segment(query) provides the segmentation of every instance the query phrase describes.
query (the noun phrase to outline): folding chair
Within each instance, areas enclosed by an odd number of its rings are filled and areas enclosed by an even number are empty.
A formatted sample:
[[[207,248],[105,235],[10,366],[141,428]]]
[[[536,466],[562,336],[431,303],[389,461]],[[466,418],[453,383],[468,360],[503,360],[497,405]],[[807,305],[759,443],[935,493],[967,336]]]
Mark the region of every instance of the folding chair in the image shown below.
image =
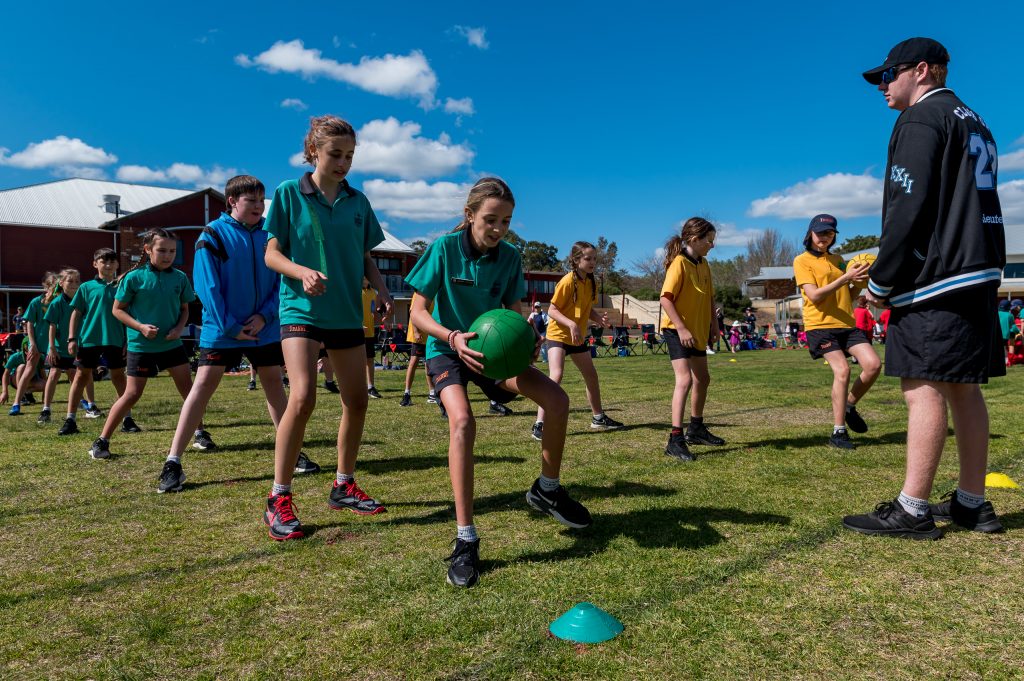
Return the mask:
[[[636,355],[635,348],[636,343],[631,340],[628,327],[621,326],[614,329],[615,333],[612,342],[612,347],[616,350],[616,354],[622,354],[620,350],[625,349],[625,356]]]
[[[664,338],[655,333],[655,324],[644,324],[640,326],[641,336],[641,355],[649,351],[652,354],[664,354],[666,350]]]

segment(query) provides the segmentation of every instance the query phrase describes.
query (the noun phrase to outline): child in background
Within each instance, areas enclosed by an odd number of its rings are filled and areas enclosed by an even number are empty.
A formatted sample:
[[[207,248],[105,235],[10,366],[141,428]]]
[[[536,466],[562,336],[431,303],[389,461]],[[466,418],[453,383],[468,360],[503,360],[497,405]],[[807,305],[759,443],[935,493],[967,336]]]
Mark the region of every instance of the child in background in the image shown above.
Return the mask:
[[[596,299],[596,284],[593,272],[597,263],[595,246],[589,242],[577,241],[571,248],[569,259],[571,270],[556,285],[548,311],[549,320],[546,332],[548,351],[549,377],[557,384],[561,383],[566,357],[571,357],[584,380],[588,402],[592,411],[591,429],[605,430],[622,428],[623,424],[607,416],[602,408],[598,376],[590,354],[590,347],[586,342],[586,334],[591,321],[605,328],[610,327],[607,315],[598,315],[593,309],[593,304]],[[539,408],[531,433],[534,440],[542,441],[545,415],[543,408]]]
[[[46,272],[43,277],[42,283],[43,293],[31,300],[24,314],[26,339],[30,342],[25,355],[25,368],[20,370],[30,377],[40,372],[44,351],[48,345],[48,325],[44,320],[45,310],[56,293],[56,273]],[[22,402],[29,393],[28,389],[31,381],[22,382],[19,380],[16,389],[15,399],[9,412],[10,417],[20,415]]]
[[[427,336],[410,321],[407,336],[407,341],[410,345],[410,358],[406,373],[404,393],[399,406],[406,407],[412,405],[411,394],[411,387],[420,358],[425,358]],[[429,372],[424,372],[428,389],[427,404],[439,404]],[[411,310],[419,294],[415,292],[409,306]],[[433,301],[426,307],[429,313],[433,313]],[[443,405],[441,405],[442,414],[445,414]]]
[[[25,358],[29,347],[29,339],[25,337],[22,341],[21,350],[12,354],[5,363],[2,378],[2,386],[0,386],[0,404],[5,404],[10,397],[9,390],[13,386],[16,395],[18,390],[19,381],[25,380],[30,382],[29,389],[44,390],[45,380],[37,375],[33,375],[26,370],[26,362]],[[26,391],[26,395],[31,394]]]
[[[867,305],[867,299],[863,294],[857,297],[857,305],[854,310],[855,327],[862,331],[871,343],[874,333],[875,321],[873,316]]]
[[[520,253],[506,241],[515,201],[508,186],[500,179],[490,177],[479,180],[469,193],[464,210],[465,220],[451,233],[435,240],[405,279],[421,297],[415,299],[411,313],[412,322],[430,336],[427,345],[427,368],[449,417],[449,469],[454,494],[457,532],[446,581],[457,587],[471,587],[479,577],[479,540],[473,520],[475,423],[466,388],[472,381],[491,399],[503,404],[521,393],[544,408],[549,422],[543,434],[541,474],[526,494],[527,504],[570,527],[584,528],[593,522],[587,509],[568,495],[559,480],[568,416],[569,400],[563,389],[531,365],[520,375],[499,382],[482,376],[481,354],[469,349],[466,342],[476,335],[463,331],[484,312],[503,307],[519,312],[525,289]],[[432,314],[426,310],[431,300],[436,304]]]
[[[726,443],[723,439],[712,434],[702,420],[710,377],[707,366],[706,346],[717,338],[718,322],[713,310],[714,292],[710,270],[706,257],[714,245],[716,229],[712,223],[700,217],[692,217],[683,224],[680,234],[669,239],[665,247],[666,276],[659,300],[663,311],[662,330],[675,376],[675,385],[672,401],[672,426],[665,454],[682,461],[694,461],[696,457],[689,450],[687,446],[697,444],[719,446]],[[690,397],[690,421],[684,433],[682,425],[688,393]],[[734,324],[738,344],[739,326]]]
[[[387,314],[391,311],[393,301],[369,251],[384,241],[384,234],[366,197],[346,182],[356,147],[356,133],[349,123],[334,116],[313,117],[304,144],[305,160],[314,166],[313,172],[283,183],[277,188],[264,229],[270,234],[264,261],[268,267],[283,275],[280,288],[281,344],[290,380],[290,391],[287,407],[279,425],[276,439],[274,483],[267,500],[263,519],[273,540],[300,538],[304,533],[292,506],[291,483],[307,423],[316,404],[317,358],[322,343],[337,375],[343,409],[338,434],[338,460],[336,477],[328,498],[329,508],[369,515],[385,512],[385,506],[363,492],[353,477],[369,399],[364,383],[366,362],[360,287],[364,275],[376,289]]]
[[[143,242],[143,255],[136,267],[120,277],[112,313],[127,329],[128,345],[126,390],[110,409],[99,438],[94,441],[89,453],[94,460],[110,458],[109,441],[115,429],[141,397],[149,378],[154,377],[162,370],[168,370],[181,397],[186,398],[192,386],[190,362],[180,338],[188,319],[188,304],[197,298],[186,275],[173,267],[178,242],[170,232],[155,227],[141,235]],[[201,424],[194,437],[194,447],[210,450],[216,446]]]
[[[740,334],[741,325],[738,320],[733,322],[729,332],[729,339],[728,341],[731,353],[736,354],[741,342],[741,332]]]
[[[203,304],[202,330],[199,342],[199,365],[195,380],[183,405],[172,441],[160,475],[157,491],[161,493],[182,491],[186,477],[180,462],[190,436],[199,423],[226,370],[240,364],[243,353],[258,375],[263,388],[270,417],[276,428],[287,405],[282,379],[283,357],[280,344],[279,305],[280,276],[266,266],[263,257],[269,235],[263,229],[264,185],[254,176],[242,175],[228,179],[224,192],[228,211],[205,227],[196,244],[193,278],[198,296]],[[301,474],[318,472],[320,467],[300,452],[294,471]]]
[[[65,267],[58,275],[56,293],[47,307],[44,319],[48,325],[47,360],[50,367],[44,392],[43,408],[36,423],[43,424],[49,423],[51,419],[51,404],[61,373],[68,373],[69,380],[73,380],[76,373],[73,355],[69,353],[67,346],[69,325],[72,309],[70,304],[81,283],[79,270]]]
[[[378,292],[372,288],[368,279],[364,276],[361,297],[361,307],[363,315],[363,326],[364,334],[367,394],[370,398],[380,399],[381,395],[374,385],[376,334],[377,324],[375,317],[377,305]]]

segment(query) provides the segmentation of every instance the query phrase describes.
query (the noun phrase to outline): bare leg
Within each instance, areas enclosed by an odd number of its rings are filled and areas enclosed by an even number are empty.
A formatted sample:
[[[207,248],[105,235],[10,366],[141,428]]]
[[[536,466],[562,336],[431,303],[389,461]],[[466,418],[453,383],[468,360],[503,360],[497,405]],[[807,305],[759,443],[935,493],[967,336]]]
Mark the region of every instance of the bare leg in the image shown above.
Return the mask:
[[[560,384],[564,372],[565,350],[561,347],[553,347],[548,350],[548,377],[556,384]],[[543,406],[539,406],[536,421],[541,422],[545,422],[545,412]]]
[[[167,369],[179,393],[184,400],[188,398],[192,387],[192,379],[191,368],[189,364],[184,364]],[[204,425],[201,419],[197,426],[199,429],[203,429]],[[205,403],[202,408],[205,412]],[[207,403],[210,397],[207,396]],[[203,413],[200,412],[200,419]]]
[[[448,414],[450,440],[448,453],[449,461],[449,472],[453,490],[456,512],[456,521],[459,526],[468,526],[473,524],[474,459],[473,451],[476,432],[476,423],[468,399],[465,388],[456,384],[447,386],[442,390],[439,396]]]
[[[369,400],[365,386],[361,386],[365,363],[365,349],[363,346],[341,350],[327,350],[339,379],[340,395],[343,407],[343,411],[338,434],[338,472],[348,475],[353,475],[360,442],[362,435]]]
[[[908,422],[906,480],[903,490],[907,495],[920,499],[927,499],[931,492],[935,475],[941,456],[947,432],[948,423],[947,419],[946,400],[937,383],[916,379],[903,378],[900,383],[908,408]]]
[[[180,457],[186,448],[193,433],[200,426],[202,418],[210,399],[219,385],[225,372],[225,367],[213,366],[200,366],[197,371],[196,380],[188,393],[181,410],[170,448],[169,454]]]
[[[502,386],[506,389],[520,394],[537,403],[544,410],[546,418],[542,440],[542,475],[551,478],[558,478],[564,449],[569,407],[569,399],[565,392],[558,384],[531,365],[524,373],[503,382]]]
[[[92,369],[83,369],[76,372],[69,391],[67,414],[76,415],[79,404],[86,386],[86,384],[92,385]]]
[[[861,369],[861,373],[855,381],[847,398],[847,404],[852,405],[856,404],[859,400],[872,386],[880,374],[881,361],[871,344],[860,344],[850,348],[849,352],[857,359]]]
[[[987,459],[989,439],[989,418],[984,398],[977,384],[942,384],[952,414],[958,449],[960,466],[959,487],[966,492],[980,496],[984,495],[984,481],[987,468]]]
[[[281,367],[274,366],[260,367],[257,371],[265,395],[269,415],[276,428],[279,424],[287,407],[287,397],[283,384],[283,373]]]
[[[315,407],[317,375],[316,368],[319,346],[316,341],[300,338],[285,338],[281,342],[290,381],[290,390],[285,411],[278,425],[275,447],[275,484],[290,485],[294,474],[294,469],[302,444],[306,425]]]
[[[54,397],[56,386],[59,380],[62,370],[56,367],[51,367],[47,375],[46,383],[44,388],[43,407],[45,408],[49,408]]]
[[[690,360],[683,358],[670,361],[675,375],[675,382],[672,400],[672,410],[671,415],[673,428],[682,428],[684,417],[684,412],[687,396],[690,390],[692,382],[692,376]]]
[[[586,389],[586,395],[594,417],[603,413],[598,375],[595,368],[591,357],[589,352],[576,353],[570,356],[583,377]]]
[[[693,382],[693,389],[691,395],[691,416],[702,418],[706,400],[709,385],[711,380],[707,365],[707,361],[706,357],[699,357],[695,356],[690,359],[690,369]]]
[[[419,356],[411,356],[406,373],[404,390],[406,393],[410,392],[413,381],[419,361]],[[428,380],[429,382],[429,375]]]
[[[123,420],[142,396],[148,379],[144,377],[127,377],[125,390],[109,411],[101,433],[102,438],[109,440],[115,429]]]
[[[16,375],[16,388],[15,399],[12,405],[20,405],[22,399],[27,392],[30,392],[30,387],[35,377],[36,369],[40,356],[36,350],[31,349],[26,352],[26,363],[18,368],[18,372]]]
[[[845,414],[847,394],[849,385],[850,370],[845,355],[841,350],[826,353],[824,357],[833,371],[833,380],[831,392],[831,398],[834,420],[834,426],[841,427],[845,426]]]

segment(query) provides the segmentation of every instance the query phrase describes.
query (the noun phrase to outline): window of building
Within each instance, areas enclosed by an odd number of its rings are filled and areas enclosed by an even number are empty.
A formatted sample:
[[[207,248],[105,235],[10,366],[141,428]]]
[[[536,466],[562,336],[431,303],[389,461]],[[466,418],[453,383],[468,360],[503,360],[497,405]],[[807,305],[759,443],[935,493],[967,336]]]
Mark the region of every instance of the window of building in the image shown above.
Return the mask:
[[[527,281],[528,286],[527,287],[528,292],[535,293],[540,293],[553,294],[557,282],[545,280],[531,280],[533,279]]]
[[[1024,278],[1024,263],[1007,263],[1004,268],[1003,277],[1006,278]]]
[[[380,271],[401,271],[402,267],[401,260],[397,258],[373,257],[376,265]]]

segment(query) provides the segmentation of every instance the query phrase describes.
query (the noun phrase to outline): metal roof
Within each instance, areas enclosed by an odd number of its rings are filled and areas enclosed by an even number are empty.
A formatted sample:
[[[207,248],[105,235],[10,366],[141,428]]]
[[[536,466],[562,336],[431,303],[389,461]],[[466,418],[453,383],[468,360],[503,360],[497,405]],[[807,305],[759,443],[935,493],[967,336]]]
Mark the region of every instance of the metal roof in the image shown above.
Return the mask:
[[[775,267],[761,267],[759,274],[746,280],[748,282],[753,282],[773,280],[782,280],[794,278],[793,266],[777,266]]]
[[[119,206],[122,214],[134,213],[176,199],[192,194],[196,191],[80,178],[72,178],[0,191],[0,223],[87,229],[95,229],[115,216],[104,210],[102,196],[109,194],[121,196]]]

